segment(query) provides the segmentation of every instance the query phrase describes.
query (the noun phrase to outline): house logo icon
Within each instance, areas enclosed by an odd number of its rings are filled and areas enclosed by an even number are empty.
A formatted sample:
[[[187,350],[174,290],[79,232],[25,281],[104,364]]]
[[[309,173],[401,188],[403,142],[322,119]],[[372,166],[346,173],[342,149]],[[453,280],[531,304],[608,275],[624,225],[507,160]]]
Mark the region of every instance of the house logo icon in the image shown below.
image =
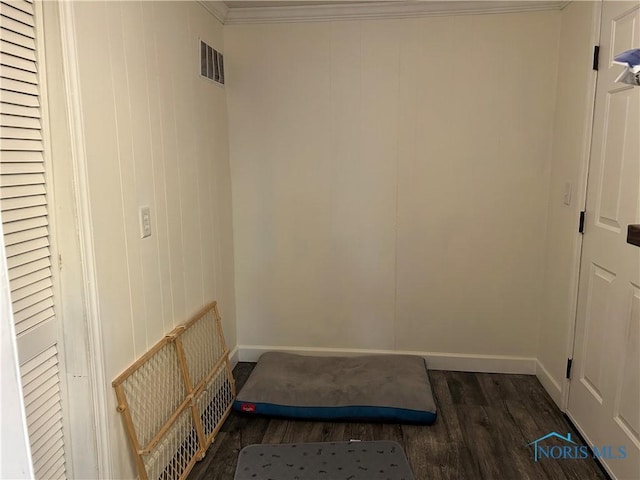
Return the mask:
[[[543,447],[539,447],[538,444],[550,438],[557,438],[571,445],[578,445],[571,438],[571,434],[567,432],[566,436],[563,436],[558,433],[553,431],[539,438],[528,444],[528,446],[534,445],[534,461],[537,462],[539,458],[539,453]],[[562,449],[563,453],[566,449]],[[561,446],[557,448],[562,448]]]

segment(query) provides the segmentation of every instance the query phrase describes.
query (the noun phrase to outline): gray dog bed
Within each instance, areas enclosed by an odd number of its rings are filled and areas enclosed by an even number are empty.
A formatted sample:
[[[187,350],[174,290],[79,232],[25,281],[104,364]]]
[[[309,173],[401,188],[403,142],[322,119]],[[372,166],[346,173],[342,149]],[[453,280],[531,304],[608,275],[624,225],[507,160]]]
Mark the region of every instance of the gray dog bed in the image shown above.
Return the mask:
[[[252,445],[244,448],[240,453],[234,480],[376,480],[414,480],[413,476],[402,447],[398,443],[390,441],[374,441],[370,442],[347,442]]]
[[[436,418],[436,408],[423,358],[416,356],[394,355],[347,357],[317,357],[271,352],[263,355],[234,402],[234,409],[245,413],[304,419],[367,421],[381,421],[424,424],[432,424]]]

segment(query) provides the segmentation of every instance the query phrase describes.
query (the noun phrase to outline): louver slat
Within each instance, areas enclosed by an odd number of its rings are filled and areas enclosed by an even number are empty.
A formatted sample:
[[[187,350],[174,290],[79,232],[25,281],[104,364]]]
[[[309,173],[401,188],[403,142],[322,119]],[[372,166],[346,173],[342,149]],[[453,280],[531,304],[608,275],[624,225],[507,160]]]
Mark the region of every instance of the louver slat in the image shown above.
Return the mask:
[[[62,442],[52,445],[45,451],[43,455],[34,462],[34,472],[42,472],[43,478],[51,479],[49,471],[57,469],[63,459],[63,444]]]
[[[59,405],[60,397],[56,388],[52,388],[40,395],[41,401],[37,404],[33,401],[27,409],[27,417],[29,418],[28,427],[33,429],[34,433],[51,419],[48,418],[51,411],[59,411]],[[43,431],[41,436],[38,436],[39,439],[47,435],[48,431]]]
[[[35,218],[26,218],[11,222],[7,222],[3,229],[5,233],[5,235],[28,230],[48,225],[48,221],[46,217],[37,217]]]
[[[48,238],[44,237],[45,238],[39,238],[18,244],[9,246],[6,249],[7,258],[11,260],[11,257],[17,256],[25,253],[41,249],[49,246]]]
[[[37,385],[39,379],[44,377],[45,372],[55,370],[53,367],[58,364],[57,355],[57,350],[54,346],[41,353],[37,358],[34,358],[26,362],[21,366],[21,370],[23,387],[23,391],[25,398],[25,404],[30,404],[29,398],[34,390],[34,385]]]
[[[24,321],[20,322],[16,321],[15,327],[17,335],[21,335],[26,332],[37,327],[45,322],[49,320],[53,320],[55,316],[53,309],[49,309],[35,315],[31,315]]]
[[[7,127],[2,126],[0,129],[0,138],[7,139],[39,140],[40,142],[42,139],[42,135],[40,130],[38,129],[21,128]]]
[[[14,91],[9,88],[5,90],[2,84],[4,79],[0,79],[0,96],[0,102],[7,103],[27,107],[39,107],[40,105],[39,100],[37,96],[29,93],[22,93],[18,91]],[[17,82],[14,85],[17,89],[22,82]]]
[[[40,106],[39,71],[37,63],[34,6],[29,0],[0,0],[0,200],[12,302],[29,435],[36,478],[65,478],[64,435],[62,424],[62,399],[57,344],[58,327],[56,323],[47,209],[47,194]]]
[[[26,60],[9,55],[0,54],[0,76],[3,78],[9,79],[34,85],[37,85],[37,73],[33,71],[35,68],[32,61]]]
[[[9,270],[22,265],[26,265],[27,263],[41,259],[50,257],[50,252],[47,245],[44,247],[29,251],[22,254],[16,255],[7,259],[7,262]]]
[[[28,26],[33,30],[34,26],[35,26],[33,17],[33,13],[26,12],[24,8],[20,8],[22,2],[2,1],[0,7],[0,14],[10,18],[24,24]]]
[[[36,60],[35,52],[33,50],[7,41],[3,38],[0,42],[0,51],[6,54],[21,58],[35,62]]]
[[[0,89],[4,90],[8,92],[14,92],[22,94],[26,94],[32,96],[37,96],[38,92],[38,86],[30,83],[19,80],[9,78],[2,76],[4,77],[0,77]],[[5,101],[5,93],[3,91],[2,100]]]
[[[24,197],[4,199],[0,199],[0,209],[3,213],[3,220],[8,216],[4,212],[8,210],[25,209],[29,207],[44,206],[47,204],[45,195],[40,195],[36,196]]]
[[[0,63],[2,66],[2,70],[0,74],[3,78],[8,78],[32,84],[37,85],[36,67],[35,63],[31,60],[5,53],[0,53]]]
[[[39,302],[53,296],[52,295],[52,290],[49,288],[37,292],[21,301],[17,301],[13,302],[14,308],[16,312],[18,312],[31,306],[35,303]]]
[[[15,297],[15,302],[26,299],[30,296],[43,291],[51,291],[52,284],[50,276],[26,286],[12,291],[12,298]]]
[[[35,51],[35,40],[34,38],[22,35],[16,32],[11,29],[11,21],[6,19],[5,17],[0,17],[0,27],[2,39],[9,43],[11,43],[20,46],[29,50]]]
[[[32,450],[34,456],[40,456],[44,453],[42,449],[48,449],[48,446],[55,444],[58,440],[62,440],[63,438],[62,432],[53,430],[48,432],[33,443]]]
[[[11,283],[11,290],[15,291],[23,289],[32,285],[36,285],[45,280],[51,277],[52,273],[50,268],[46,268],[40,269],[26,275],[19,277]]]
[[[47,211],[45,205],[40,205],[27,208],[20,210],[3,210],[2,216],[5,223],[5,225],[21,220],[40,217],[45,217],[45,221],[48,223],[46,219]]]
[[[43,151],[42,141],[38,140],[9,139],[0,138],[0,150],[15,150],[38,151]]]
[[[25,276],[29,275],[39,270],[49,268],[51,265],[50,258],[51,257],[48,256],[29,262],[11,269],[9,269],[9,278],[11,282],[14,282]]]
[[[38,315],[40,312],[45,311],[51,310],[53,313],[53,300],[50,298],[46,298],[34,303],[26,308],[16,312],[14,315],[14,320],[17,324],[26,321],[29,317]]]
[[[35,39],[35,35],[33,31],[33,26],[27,25],[10,17],[11,13],[8,8],[3,5],[2,12],[2,16],[0,16],[0,27],[9,31],[31,39]],[[15,9],[11,9],[11,10],[15,11]]]
[[[0,104],[0,110],[3,114],[8,115],[24,117],[33,118],[39,120],[40,115],[38,107],[31,107],[18,105],[10,103],[4,103],[4,90],[0,94],[0,99],[3,103]]]
[[[15,233],[5,235],[5,245],[7,246],[18,245],[16,244],[27,242],[48,236],[48,231],[47,227],[40,227],[27,230],[19,231]]]
[[[43,164],[44,160],[42,151],[4,151],[3,150],[1,164],[20,163],[39,163]]]
[[[17,0],[3,0],[1,3],[5,5],[9,5],[15,9],[19,10],[32,16],[34,15],[33,5],[30,3]]]
[[[0,117],[0,127],[10,127],[31,129],[35,129],[40,130],[41,126],[38,118],[27,117],[20,115],[6,114],[2,114]]]
[[[53,429],[57,423],[61,423],[62,417],[59,405],[57,405],[55,411],[42,412],[43,414],[37,417],[28,427],[30,434],[30,438],[35,441],[45,435],[49,431]],[[34,462],[38,461],[34,458]]]
[[[64,458],[59,454],[56,458],[55,462],[44,466],[42,471],[35,469],[36,478],[46,479],[48,480],[54,477],[54,472],[57,472],[64,468]]]
[[[33,185],[45,185],[45,178],[43,173],[35,173],[37,174],[7,175],[2,175],[0,182],[0,187],[26,186]]]

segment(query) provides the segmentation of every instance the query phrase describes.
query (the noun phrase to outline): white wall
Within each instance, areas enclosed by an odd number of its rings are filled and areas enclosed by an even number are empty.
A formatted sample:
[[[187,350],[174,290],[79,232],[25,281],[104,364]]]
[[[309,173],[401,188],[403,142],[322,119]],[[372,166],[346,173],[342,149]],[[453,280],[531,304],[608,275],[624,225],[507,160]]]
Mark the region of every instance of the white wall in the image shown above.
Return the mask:
[[[577,230],[579,213],[585,206],[586,170],[588,161],[595,75],[592,66],[593,45],[597,43],[597,39],[591,39],[597,4],[593,2],[572,2],[562,12],[561,38],[558,71],[556,112],[554,118],[553,150],[548,213],[547,235],[545,245],[546,252],[543,300],[537,355],[539,366],[538,376],[557,403],[562,404],[561,393],[564,383],[566,360],[570,354],[575,313],[580,236]],[[564,182],[572,183],[572,198],[569,207],[563,203]]]
[[[444,353],[453,357],[505,356],[530,362],[535,358],[542,290],[549,175],[560,20],[559,12],[293,24],[225,26],[235,251],[238,343],[248,351],[259,346],[394,350]]]
[[[224,52],[222,26],[196,2],[78,2],[73,5],[88,171],[93,238],[106,373],[109,382],[171,329],[186,320],[205,303],[218,299],[229,347],[235,346],[235,311],[230,187],[225,90],[199,77],[199,37]],[[109,431],[114,478],[130,478],[136,475],[114,393],[109,384]],[[151,206],[153,235],[145,239],[139,238],[138,207],[144,205]]]

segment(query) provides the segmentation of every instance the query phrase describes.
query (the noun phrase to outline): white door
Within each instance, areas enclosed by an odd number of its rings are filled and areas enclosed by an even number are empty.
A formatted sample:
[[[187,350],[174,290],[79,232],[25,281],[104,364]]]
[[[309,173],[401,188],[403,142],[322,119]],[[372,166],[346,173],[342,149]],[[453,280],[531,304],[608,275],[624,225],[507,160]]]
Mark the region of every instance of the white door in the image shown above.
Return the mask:
[[[640,480],[640,248],[626,242],[628,224],[640,224],[640,88],[614,82],[624,67],[612,63],[613,56],[631,48],[640,48],[640,2],[605,2],[602,12],[600,52],[586,210],[586,221],[580,279],[573,368],[567,412],[591,444],[597,447],[612,446],[611,455],[616,456],[622,453],[616,449],[624,446],[626,458],[607,458],[601,460],[617,479]]]
[[[13,314],[29,438],[36,478],[51,479],[65,478],[67,472],[63,426],[63,395],[58,321],[56,317],[53,294],[53,265],[48,212],[50,192],[48,165],[43,130],[42,81],[41,77],[43,52],[40,35],[41,6],[29,0],[0,0],[0,216],[3,224],[5,249]]]

